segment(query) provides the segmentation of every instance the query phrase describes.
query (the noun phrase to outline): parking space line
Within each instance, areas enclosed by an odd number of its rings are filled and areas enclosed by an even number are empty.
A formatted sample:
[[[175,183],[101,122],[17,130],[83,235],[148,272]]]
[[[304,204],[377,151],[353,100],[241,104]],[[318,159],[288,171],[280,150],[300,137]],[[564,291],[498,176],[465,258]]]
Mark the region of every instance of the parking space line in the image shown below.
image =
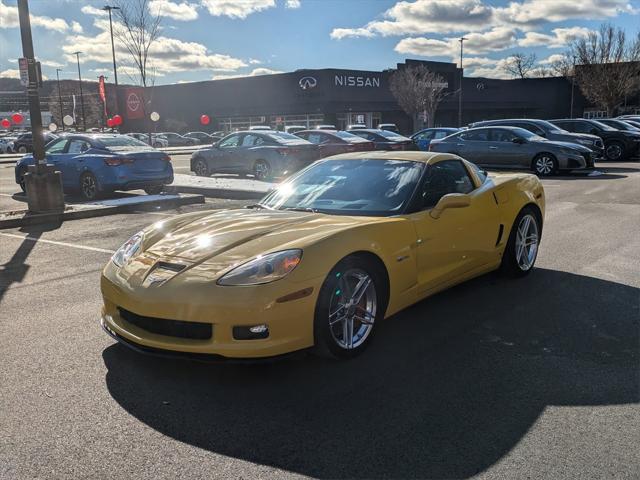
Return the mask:
[[[103,253],[111,254],[116,253],[112,250],[110,250],[69,243],[43,239],[33,237],[29,235],[25,236],[0,232],[0,236],[3,236],[22,240],[26,240],[36,242],[40,242],[59,246],[63,246],[68,247],[85,250]]]

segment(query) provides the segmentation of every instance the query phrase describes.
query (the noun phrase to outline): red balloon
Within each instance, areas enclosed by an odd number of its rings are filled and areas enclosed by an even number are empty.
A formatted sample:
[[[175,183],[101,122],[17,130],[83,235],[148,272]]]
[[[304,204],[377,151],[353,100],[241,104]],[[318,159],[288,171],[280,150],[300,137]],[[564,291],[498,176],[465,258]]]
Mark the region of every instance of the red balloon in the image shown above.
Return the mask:
[[[3,119],[0,121],[0,125],[4,128],[9,128],[10,126],[11,125],[9,120],[7,119]]]
[[[106,122],[108,127],[110,128],[114,126],[114,120],[112,118],[108,118]]]
[[[200,123],[203,125],[208,125],[210,122],[210,118],[208,115],[204,114],[200,116]]]
[[[121,125],[123,121],[122,117],[119,115],[117,114],[112,117],[113,123],[116,126]]]
[[[22,114],[20,113],[13,113],[11,117],[14,123],[19,124],[20,124],[23,122],[24,118]]]

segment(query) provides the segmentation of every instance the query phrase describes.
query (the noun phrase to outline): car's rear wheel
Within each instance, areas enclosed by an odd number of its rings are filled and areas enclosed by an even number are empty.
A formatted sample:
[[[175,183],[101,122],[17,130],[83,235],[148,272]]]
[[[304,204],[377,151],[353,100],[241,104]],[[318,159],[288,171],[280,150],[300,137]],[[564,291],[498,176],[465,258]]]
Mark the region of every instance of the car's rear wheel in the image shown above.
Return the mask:
[[[338,263],[330,272],[321,288],[316,305],[314,324],[315,351],[324,356],[341,359],[350,358],[359,354],[371,343],[377,324],[383,319],[385,307],[384,289],[384,275],[375,264],[357,256],[350,256]]]
[[[524,276],[531,272],[537,258],[541,232],[541,224],[539,216],[535,210],[531,207],[525,207],[519,214],[513,224],[506,248],[503,254],[501,269],[503,272],[511,276]]]
[[[24,177],[25,173],[25,171],[24,170],[20,170],[18,173],[19,185],[23,193],[26,193],[26,186]]]
[[[151,186],[144,189],[145,192],[149,195],[157,195],[161,193],[162,193],[164,187],[161,185],[159,186]]]
[[[154,148],[161,148],[162,146],[162,144],[158,142],[154,142],[153,145]]]
[[[18,153],[27,153],[28,150],[26,146],[22,145],[20,145],[17,149]]]
[[[253,172],[254,176],[257,180],[266,181],[270,180],[272,177],[272,172],[271,167],[267,161],[263,160],[259,160],[254,163]]]
[[[625,151],[624,147],[621,143],[617,142],[611,142],[606,145],[605,150],[605,155],[608,161],[619,161],[624,157]]]
[[[88,200],[94,200],[98,198],[100,193],[99,188],[98,182],[95,176],[90,172],[84,172],[80,178],[80,194],[83,199]]]
[[[199,158],[195,160],[194,167],[193,169],[197,176],[208,177],[210,176],[210,173],[209,168],[207,162],[203,159]]]
[[[556,159],[552,154],[546,153],[539,153],[534,159],[532,163],[532,169],[537,175],[542,176],[550,176],[555,174],[558,170],[558,163]]]

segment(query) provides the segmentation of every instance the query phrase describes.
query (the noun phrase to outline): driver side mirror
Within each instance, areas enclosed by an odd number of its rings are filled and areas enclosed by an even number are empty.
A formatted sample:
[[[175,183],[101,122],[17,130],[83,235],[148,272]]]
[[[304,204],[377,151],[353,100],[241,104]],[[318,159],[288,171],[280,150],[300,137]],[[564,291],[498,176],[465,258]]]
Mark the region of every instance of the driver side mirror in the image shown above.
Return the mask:
[[[512,141],[513,143],[518,144],[522,144],[526,143],[526,140],[524,138],[520,137],[515,137]]]
[[[470,206],[470,197],[466,194],[454,193],[444,195],[430,212],[430,216],[435,219],[438,219],[446,209],[457,208],[462,208]]]

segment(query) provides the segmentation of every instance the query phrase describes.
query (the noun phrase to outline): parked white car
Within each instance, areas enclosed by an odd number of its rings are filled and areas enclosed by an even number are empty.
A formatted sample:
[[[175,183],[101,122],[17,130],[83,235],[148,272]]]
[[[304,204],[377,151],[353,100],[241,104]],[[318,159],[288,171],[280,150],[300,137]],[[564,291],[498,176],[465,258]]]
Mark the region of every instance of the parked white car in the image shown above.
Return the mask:
[[[151,135],[152,143],[149,142],[149,134],[145,133],[132,132],[125,134],[137,139],[154,147],[155,148],[165,148],[169,146],[169,142],[164,136],[157,134],[152,133]]]

